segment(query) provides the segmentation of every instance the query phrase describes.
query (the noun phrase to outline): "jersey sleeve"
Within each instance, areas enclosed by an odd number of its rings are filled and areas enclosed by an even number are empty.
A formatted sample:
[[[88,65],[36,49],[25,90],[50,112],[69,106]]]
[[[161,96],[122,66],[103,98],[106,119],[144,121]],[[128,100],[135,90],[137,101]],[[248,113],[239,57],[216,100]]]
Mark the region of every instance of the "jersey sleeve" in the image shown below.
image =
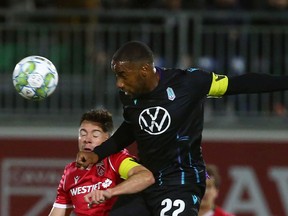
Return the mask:
[[[207,87],[207,83],[209,83],[209,90],[207,93],[207,97],[220,97],[224,95],[246,94],[253,93],[261,93],[288,90],[288,76],[277,76],[269,74],[255,73],[247,73],[242,75],[236,76],[229,76],[221,75],[211,72],[204,73],[204,71],[197,69],[189,69],[186,71],[192,72],[194,80],[193,85],[197,86],[198,93],[202,94]],[[206,77],[208,73],[210,78]]]
[[[119,169],[119,173],[121,177],[121,178],[126,179],[128,178],[128,172],[133,168],[140,165],[136,162],[134,158],[129,157],[129,158],[124,159],[121,163]]]
[[[213,72],[208,72],[200,69],[194,68],[190,68],[186,70],[190,75],[188,79],[187,80],[188,84],[191,89],[191,91],[197,91],[197,93],[200,97],[204,96],[211,97],[220,97],[224,95],[227,90],[228,86],[228,77],[224,75],[220,75]]]
[[[261,93],[288,90],[288,76],[277,76],[269,74],[255,73],[247,73],[242,75],[229,77],[224,75],[220,75],[213,72],[207,72],[197,69],[191,69],[191,68],[186,70],[193,73],[193,80],[188,80],[193,82],[191,86],[197,86],[197,92],[201,94],[206,91],[207,83],[209,87],[207,93],[207,97],[220,97],[224,95],[246,94],[253,93]]]
[[[69,191],[66,191],[65,189],[65,185],[66,175],[69,168],[70,164],[65,167],[64,172],[60,181],[59,185],[57,189],[57,193],[55,201],[53,205],[54,207],[61,208],[73,208],[72,202],[69,195]]]
[[[226,92],[228,87],[228,77],[224,75],[219,75],[214,73],[210,73],[212,74],[212,80],[210,88],[207,96],[210,97],[219,97],[223,96]]]
[[[109,162],[114,171],[118,173],[121,177],[121,178],[126,179],[128,178],[128,172],[134,167],[138,166],[140,164],[136,161],[135,157],[130,154],[129,153],[127,149],[124,149],[124,150],[116,154],[110,156],[109,158]]]
[[[247,73],[239,76],[229,77],[229,85],[226,93],[224,94],[227,95],[243,94],[252,93],[261,93],[279,91],[288,90],[288,76],[278,76],[269,74],[259,73]]]

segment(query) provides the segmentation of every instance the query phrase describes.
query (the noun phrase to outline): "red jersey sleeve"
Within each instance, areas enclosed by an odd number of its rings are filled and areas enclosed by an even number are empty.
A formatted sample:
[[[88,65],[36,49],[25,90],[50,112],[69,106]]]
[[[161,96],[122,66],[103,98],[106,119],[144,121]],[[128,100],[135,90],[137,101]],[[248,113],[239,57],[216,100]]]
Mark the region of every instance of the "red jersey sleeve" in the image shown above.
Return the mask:
[[[61,208],[73,208],[72,200],[71,200],[69,195],[69,191],[65,190],[65,183],[67,175],[69,168],[72,164],[72,162],[65,167],[64,172],[60,181],[59,185],[57,189],[57,193],[55,201],[53,205],[54,207]]]
[[[125,149],[123,150],[118,153],[112,155],[108,157],[109,162],[112,168],[115,172],[119,173],[119,168],[123,160],[130,157],[131,158],[135,159],[136,161],[136,157],[130,154],[127,149]]]

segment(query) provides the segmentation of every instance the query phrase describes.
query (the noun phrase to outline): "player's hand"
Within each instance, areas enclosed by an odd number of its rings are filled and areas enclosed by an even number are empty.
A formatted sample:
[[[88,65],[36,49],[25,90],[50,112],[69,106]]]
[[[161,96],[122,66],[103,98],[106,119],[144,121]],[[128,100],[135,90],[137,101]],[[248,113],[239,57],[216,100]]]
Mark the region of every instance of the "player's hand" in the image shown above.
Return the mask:
[[[76,166],[81,169],[85,169],[94,164],[98,162],[98,155],[93,152],[89,152],[79,151],[76,158]]]
[[[109,189],[105,190],[95,190],[91,192],[84,196],[85,201],[88,203],[88,208],[92,208],[93,204],[100,204],[104,202],[112,197],[112,195]]]

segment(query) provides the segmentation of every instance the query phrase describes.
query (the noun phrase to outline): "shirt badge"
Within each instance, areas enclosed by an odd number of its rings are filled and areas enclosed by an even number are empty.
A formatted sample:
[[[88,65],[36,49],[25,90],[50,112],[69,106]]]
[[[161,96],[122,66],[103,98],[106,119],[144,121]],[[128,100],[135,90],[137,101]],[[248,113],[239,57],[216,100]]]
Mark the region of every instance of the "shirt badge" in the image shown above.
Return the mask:
[[[172,88],[170,87],[169,86],[166,90],[167,94],[169,100],[173,101],[176,97],[176,96]]]
[[[105,167],[103,161],[102,161],[96,164],[96,166],[97,172],[99,176],[103,176],[105,172]]]
[[[74,184],[78,184],[77,183],[80,178],[79,176],[75,176],[74,179]]]

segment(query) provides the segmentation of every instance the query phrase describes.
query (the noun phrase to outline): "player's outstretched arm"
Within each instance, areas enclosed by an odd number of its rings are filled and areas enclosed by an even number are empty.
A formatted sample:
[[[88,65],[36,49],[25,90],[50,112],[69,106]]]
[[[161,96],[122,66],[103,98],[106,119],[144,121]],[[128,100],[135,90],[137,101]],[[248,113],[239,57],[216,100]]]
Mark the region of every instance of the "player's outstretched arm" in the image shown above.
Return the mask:
[[[227,90],[225,94],[225,95],[229,95],[245,93],[259,93],[270,92],[288,90],[288,76],[279,76],[267,74],[259,73],[249,73],[233,77],[229,77],[228,86]]]
[[[155,180],[153,175],[151,171],[150,171],[142,165],[138,165],[129,170],[128,174],[128,178],[124,181],[113,188],[110,189],[111,196],[118,196],[124,194],[131,194],[139,192],[145,189],[151,185],[154,184]]]
[[[137,165],[129,170],[127,179],[113,188],[110,188],[106,190],[96,190],[91,192],[84,197],[86,202],[91,206],[94,204],[98,204],[104,202],[112,197],[121,195],[126,194],[131,194],[139,192],[145,189],[151,185],[155,182],[155,180],[152,173],[146,168],[141,165]]]

